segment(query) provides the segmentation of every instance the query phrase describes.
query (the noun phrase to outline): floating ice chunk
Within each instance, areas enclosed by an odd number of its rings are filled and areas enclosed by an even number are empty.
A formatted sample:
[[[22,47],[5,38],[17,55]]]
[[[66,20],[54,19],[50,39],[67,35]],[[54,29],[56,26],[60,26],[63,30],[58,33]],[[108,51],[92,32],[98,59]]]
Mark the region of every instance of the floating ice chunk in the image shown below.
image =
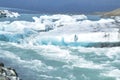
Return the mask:
[[[101,19],[100,18],[99,23],[110,23],[116,21],[113,19]]]
[[[113,20],[114,18],[116,22],[119,23],[120,23],[120,16],[112,16]]]
[[[0,16],[3,17],[15,17],[15,18],[19,16],[20,16],[20,14],[16,12],[12,12],[7,10],[0,10]]]
[[[79,21],[80,20],[87,20],[88,19],[87,16],[86,17],[83,13],[82,15],[73,15],[72,17]]]

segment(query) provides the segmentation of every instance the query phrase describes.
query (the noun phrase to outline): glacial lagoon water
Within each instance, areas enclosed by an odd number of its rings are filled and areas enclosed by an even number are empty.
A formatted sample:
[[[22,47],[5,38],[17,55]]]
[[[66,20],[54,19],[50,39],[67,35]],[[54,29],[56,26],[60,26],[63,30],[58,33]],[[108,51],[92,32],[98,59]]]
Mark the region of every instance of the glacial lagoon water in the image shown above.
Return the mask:
[[[100,42],[118,42],[119,40],[117,30],[118,32],[118,27],[116,27],[115,20],[113,19],[104,19],[97,16],[76,15],[60,14],[51,15],[31,14],[21,14],[21,16],[17,18],[4,18],[0,19],[0,62],[3,62],[6,66],[15,68],[18,73],[19,77],[23,80],[120,80],[120,48],[119,46],[113,47],[89,47],[78,45],[76,46],[75,44],[79,43],[86,42],[86,45],[88,45],[87,43],[95,42],[99,43]],[[76,34],[77,37],[76,40],[74,39]],[[110,37],[105,37],[105,36],[109,36]],[[71,42],[73,45],[70,45]]]

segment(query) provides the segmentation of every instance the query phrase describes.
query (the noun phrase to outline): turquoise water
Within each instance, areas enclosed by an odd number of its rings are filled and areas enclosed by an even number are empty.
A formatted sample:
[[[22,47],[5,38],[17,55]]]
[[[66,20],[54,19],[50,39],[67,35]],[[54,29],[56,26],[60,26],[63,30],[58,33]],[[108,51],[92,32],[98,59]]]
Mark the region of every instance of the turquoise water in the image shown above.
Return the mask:
[[[46,46],[39,46],[35,47],[29,46],[22,46],[14,44],[4,42],[0,42],[0,61],[5,63],[6,66],[10,66],[14,68],[15,68],[19,75],[22,80],[117,80],[117,77],[119,80],[120,68],[120,61],[119,63],[120,57],[120,51],[119,47],[107,48],[94,48],[76,47],[70,47],[54,46],[50,45]]]
[[[0,39],[0,62],[3,62],[7,67],[11,67],[15,68],[18,73],[19,77],[23,80],[120,80],[120,47],[102,47],[104,48],[98,47],[91,47],[93,46],[87,47],[83,46],[59,45],[53,45],[49,42],[46,43],[49,43],[45,45],[43,44],[35,44],[34,39],[41,37],[42,32],[39,34],[34,31],[31,30],[31,27],[29,30],[28,28],[22,31],[26,31],[26,33],[22,32],[21,28],[25,25],[31,24],[36,25],[31,22],[35,21],[31,17],[36,16],[38,17],[42,14],[21,14],[21,16],[17,18],[4,18],[0,19],[1,24],[0,27],[5,27],[7,29],[2,29],[0,28],[1,32]],[[88,19],[92,21],[96,21],[100,19],[100,16],[96,16],[90,15],[89,14]],[[14,28],[10,28],[11,30],[7,28],[12,27],[15,25],[17,29],[18,27],[18,32],[15,32]],[[7,23],[3,21],[11,21]],[[28,42],[30,41],[31,42],[32,40],[33,44]],[[20,23],[19,21],[23,21],[23,23]],[[46,32],[49,34],[50,31]],[[10,33],[5,33],[7,32],[12,32]],[[77,42],[73,42],[76,43],[77,45]],[[5,32],[4,33],[4,34],[1,33]],[[14,22],[17,21],[18,21],[18,22]],[[50,21],[45,21],[48,22]]]

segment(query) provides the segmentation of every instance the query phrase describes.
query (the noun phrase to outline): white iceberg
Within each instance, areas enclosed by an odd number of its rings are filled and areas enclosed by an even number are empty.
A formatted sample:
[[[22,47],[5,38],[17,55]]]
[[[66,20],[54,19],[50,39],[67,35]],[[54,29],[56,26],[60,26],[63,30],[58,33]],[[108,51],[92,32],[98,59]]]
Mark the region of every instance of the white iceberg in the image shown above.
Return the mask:
[[[0,17],[11,17],[11,18],[15,17],[15,18],[19,16],[20,16],[20,14],[16,12],[12,12],[7,10],[0,10]]]
[[[87,19],[87,16],[83,15],[62,15],[58,14],[56,15],[43,15],[39,17],[33,17],[34,22],[26,21],[22,21],[4,22],[0,22],[0,40],[15,42],[17,42],[22,44],[26,43],[24,44],[30,43],[34,45],[46,45],[50,44],[57,45],[69,45],[88,46],[90,42],[91,43],[94,43],[94,45],[97,43],[106,43],[110,42],[112,43],[119,42],[120,40],[120,35],[118,26],[115,21],[115,19],[101,19],[97,21],[92,21]],[[76,34],[76,39],[75,37]]]

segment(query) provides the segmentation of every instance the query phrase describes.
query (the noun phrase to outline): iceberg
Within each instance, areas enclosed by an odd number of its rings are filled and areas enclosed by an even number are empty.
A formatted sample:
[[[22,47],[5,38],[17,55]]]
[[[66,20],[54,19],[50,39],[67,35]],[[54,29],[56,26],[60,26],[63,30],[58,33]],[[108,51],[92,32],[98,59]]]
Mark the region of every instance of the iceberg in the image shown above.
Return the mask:
[[[11,17],[11,18],[15,17],[15,18],[19,16],[20,16],[20,14],[16,12],[12,12],[7,10],[0,10],[0,18],[5,17]]]
[[[0,40],[5,41],[18,43],[23,44],[29,44],[29,43],[33,45],[54,45],[73,46],[87,46],[85,47],[94,46],[107,46],[105,45],[112,46],[118,46],[119,44],[120,39],[119,35],[120,36],[118,23],[116,23],[116,19],[111,18],[105,19],[101,19],[96,21],[88,20],[87,16],[83,15],[67,15],[58,14],[54,15],[42,15],[39,17],[34,16],[33,19],[35,21],[16,21],[10,22],[6,21],[4,22],[0,22]],[[109,44],[110,43],[112,44]]]

